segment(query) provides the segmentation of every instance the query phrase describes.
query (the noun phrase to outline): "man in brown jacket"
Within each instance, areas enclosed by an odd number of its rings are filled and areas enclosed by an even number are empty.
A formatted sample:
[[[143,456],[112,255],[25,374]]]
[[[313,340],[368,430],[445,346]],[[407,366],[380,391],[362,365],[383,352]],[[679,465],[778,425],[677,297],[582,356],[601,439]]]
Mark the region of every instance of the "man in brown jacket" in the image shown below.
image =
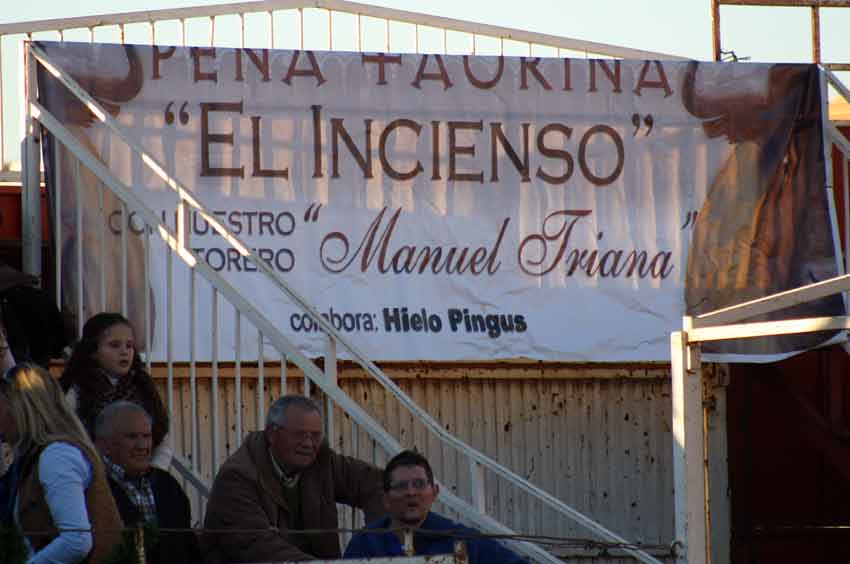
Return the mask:
[[[338,529],[337,502],[363,509],[368,522],[383,515],[381,470],[364,462],[335,453],[325,442],[320,409],[315,402],[305,396],[289,395],[277,400],[269,409],[265,430],[251,433],[236,452],[224,463],[215,479],[207,508],[204,528],[214,531],[204,535],[203,542],[206,563],[231,562],[296,561],[341,558],[339,535],[334,532],[298,534],[297,530]]]

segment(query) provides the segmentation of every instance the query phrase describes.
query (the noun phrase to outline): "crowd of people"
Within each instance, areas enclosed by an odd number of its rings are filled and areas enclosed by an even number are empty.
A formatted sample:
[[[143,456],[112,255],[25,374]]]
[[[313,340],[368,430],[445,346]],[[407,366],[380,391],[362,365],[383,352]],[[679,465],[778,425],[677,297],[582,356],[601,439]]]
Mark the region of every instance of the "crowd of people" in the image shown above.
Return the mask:
[[[525,561],[503,545],[430,510],[440,491],[428,461],[416,451],[402,451],[383,468],[334,452],[325,438],[321,408],[310,397],[286,394],[270,406],[263,431],[250,432],[237,451],[226,460],[215,477],[201,531],[192,531],[190,501],[177,480],[168,472],[172,458],[168,414],[151,377],[144,368],[135,345],[134,331],[128,319],[116,313],[100,313],[88,320],[60,379],[55,379],[41,366],[0,355],[4,375],[0,382],[0,525],[20,531],[30,564],[105,563],[126,543],[125,530],[148,525],[157,527],[156,543],[146,554],[148,563],[222,563],[326,560],[343,557],[338,532],[338,503],[362,509],[368,526],[353,536],[344,553],[344,558],[452,554],[456,537],[467,544],[468,563],[502,562],[512,564]],[[6,335],[0,330],[0,353]]]

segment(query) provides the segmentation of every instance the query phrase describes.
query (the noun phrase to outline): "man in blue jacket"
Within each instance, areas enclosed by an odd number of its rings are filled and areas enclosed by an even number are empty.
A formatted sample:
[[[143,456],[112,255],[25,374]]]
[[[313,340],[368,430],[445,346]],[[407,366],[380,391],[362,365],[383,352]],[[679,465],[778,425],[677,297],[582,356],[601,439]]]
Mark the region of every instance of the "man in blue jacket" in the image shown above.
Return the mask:
[[[431,506],[439,493],[439,487],[434,481],[433,472],[426,458],[417,452],[406,450],[398,454],[389,461],[383,472],[383,502],[388,516],[370,524],[362,531],[354,535],[345,552],[345,558],[356,558],[390,556],[404,556],[403,533],[405,529],[414,530],[413,545],[415,555],[433,555],[454,553],[454,540],[463,540],[466,544],[470,564],[486,564],[493,563],[518,564],[527,562],[494,539],[481,537],[479,532],[430,511]]]

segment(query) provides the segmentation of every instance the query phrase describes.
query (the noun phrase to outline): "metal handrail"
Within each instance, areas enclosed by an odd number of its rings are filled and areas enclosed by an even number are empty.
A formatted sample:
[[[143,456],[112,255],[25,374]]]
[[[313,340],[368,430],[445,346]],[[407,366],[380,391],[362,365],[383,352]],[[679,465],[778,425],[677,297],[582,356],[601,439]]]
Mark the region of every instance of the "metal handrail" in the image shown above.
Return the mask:
[[[5,24],[0,24],[0,35],[83,28],[195,18],[209,18],[226,15],[275,12],[273,11],[310,8],[349,13],[386,20],[465,32],[475,35],[497,37],[516,41],[620,58],[685,60],[686,57],[646,50],[634,49],[598,42],[570,38],[462,20],[364,4],[342,0],[266,0],[232,3],[199,7],[175,8],[34,21]]]
[[[487,468],[513,485],[608,541],[628,545],[626,540],[452,435],[415,403],[363,353],[327,320],[303,297],[286,283],[281,276],[211,214],[195,195],[191,194],[133,139],[123,129],[96,101],[69,76],[50,61],[46,54],[35,45],[28,43],[28,51],[33,58],[50,69],[56,78],[89,107],[96,116],[142,158],[146,165],[157,173],[180,198],[178,210],[185,214],[186,206],[193,208],[227,241],[307,314],[333,339],[347,350],[352,359],[387,389],[436,436],[456,449],[475,463]],[[221,276],[182,243],[179,232],[175,234],[136,196],[111,174],[101,162],[91,156],[62,125],[37,103],[32,102],[33,114],[122,199],[133,207],[188,264],[197,270],[241,311],[304,371],[305,376],[315,383],[373,436],[389,454],[400,450],[399,444],[334,382],[330,382],[316,365],[299,351],[272,323]],[[443,500],[466,517],[490,529],[499,528],[499,524],[456,496],[449,494]],[[656,563],[656,559],[642,551],[626,547],[626,552],[642,561]],[[550,558],[555,558],[536,547],[532,547]],[[510,531],[502,526],[502,532]]]

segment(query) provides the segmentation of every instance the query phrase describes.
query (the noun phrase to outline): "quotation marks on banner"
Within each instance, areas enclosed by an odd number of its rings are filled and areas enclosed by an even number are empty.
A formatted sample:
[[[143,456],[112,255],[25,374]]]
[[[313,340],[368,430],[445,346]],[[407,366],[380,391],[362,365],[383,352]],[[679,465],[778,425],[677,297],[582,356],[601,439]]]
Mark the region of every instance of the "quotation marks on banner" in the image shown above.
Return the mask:
[[[635,127],[635,132],[634,130],[633,136],[637,135],[641,127],[641,121],[647,128],[645,135],[648,136],[652,129],[654,124],[654,120],[651,114],[645,115],[642,120],[640,114],[634,113],[631,118],[632,123]]]
[[[186,109],[188,105],[188,101],[182,104],[179,109],[179,120],[182,125],[186,125],[189,121],[190,117]],[[164,115],[166,124],[170,125],[174,123],[175,118],[174,114],[171,109],[174,102],[169,102],[165,109]]]
[[[693,227],[695,224],[697,218],[698,212],[694,210],[687,213],[685,223],[681,227],[682,231],[688,227]]]
[[[319,203],[318,205],[314,203],[307,208],[304,214],[303,218],[305,223],[314,222],[318,221],[319,212],[323,204]]]

